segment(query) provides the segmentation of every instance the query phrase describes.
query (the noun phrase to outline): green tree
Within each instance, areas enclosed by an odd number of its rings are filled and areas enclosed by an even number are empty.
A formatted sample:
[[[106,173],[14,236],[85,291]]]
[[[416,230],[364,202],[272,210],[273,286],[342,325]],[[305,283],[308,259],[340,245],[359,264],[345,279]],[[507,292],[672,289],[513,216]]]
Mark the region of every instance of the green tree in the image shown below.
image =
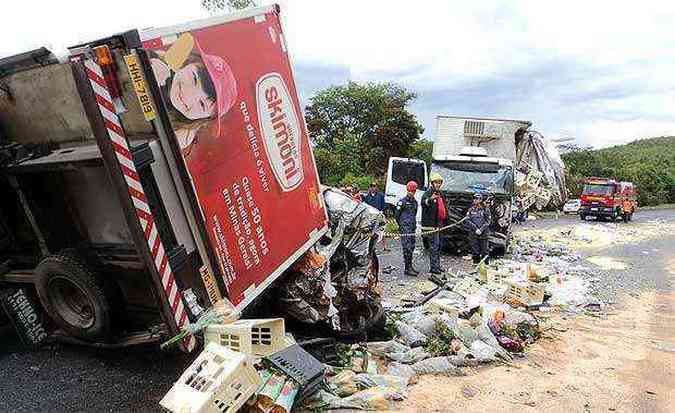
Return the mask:
[[[316,150],[318,167],[329,166],[330,171],[320,171],[321,176],[343,179],[348,172],[355,176],[364,175],[379,176],[384,173],[389,157],[406,155],[414,143],[420,138],[423,128],[417,121],[415,116],[406,108],[416,98],[415,94],[394,83],[364,83],[350,82],[345,85],[333,86],[319,92],[311,98],[305,112],[309,133]]]
[[[206,10],[212,13],[220,13],[225,12],[230,13],[239,10],[252,7],[256,7],[256,0],[201,0],[201,6]]]
[[[409,158],[420,159],[425,161],[427,165],[427,170],[430,170],[432,160],[433,142],[421,139],[411,145],[408,155]]]

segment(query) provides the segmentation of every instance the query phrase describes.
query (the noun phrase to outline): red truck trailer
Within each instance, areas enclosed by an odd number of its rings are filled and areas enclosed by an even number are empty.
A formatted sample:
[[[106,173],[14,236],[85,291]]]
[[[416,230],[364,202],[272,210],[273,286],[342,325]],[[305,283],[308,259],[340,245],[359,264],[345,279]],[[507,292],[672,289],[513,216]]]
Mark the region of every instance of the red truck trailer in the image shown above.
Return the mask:
[[[328,219],[298,98],[277,5],[161,29],[131,31],[72,47],[66,62],[57,60],[46,48],[0,60],[0,243],[0,302],[24,340],[35,345],[49,336],[102,347],[116,347],[159,340],[178,331],[216,301],[227,297],[237,309],[245,309],[328,230]],[[189,352],[196,343],[191,336],[181,344]]]
[[[600,219],[608,218],[613,221],[620,218],[625,222],[632,220],[632,216],[637,209],[637,195],[635,187],[632,182],[618,181],[613,179],[593,177],[589,177],[582,182],[584,185],[581,197],[581,206],[579,210],[579,216],[582,221],[588,216],[594,216]]]

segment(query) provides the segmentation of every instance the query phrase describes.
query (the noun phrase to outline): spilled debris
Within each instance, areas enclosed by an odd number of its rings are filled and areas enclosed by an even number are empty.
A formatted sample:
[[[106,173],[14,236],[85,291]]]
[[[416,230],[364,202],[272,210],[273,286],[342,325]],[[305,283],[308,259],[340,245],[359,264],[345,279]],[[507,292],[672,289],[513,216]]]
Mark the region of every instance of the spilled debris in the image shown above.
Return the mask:
[[[380,269],[375,247],[385,223],[383,214],[365,203],[358,202],[348,195],[338,190],[327,188],[323,192],[325,202],[328,210],[331,229],[330,235],[325,237],[297,262],[279,285],[281,306],[283,311],[300,322],[311,324],[323,323],[328,325],[336,334],[344,336],[360,334],[382,320],[383,314],[380,296],[376,290]]]
[[[287,316],[302,324],[327,326],[342,343],[329,338],[311,339],[297,343],[291,334],[287,333],[282,319],[232,320],[239,315],[232,310],[226,315],[206,312],[194,331],[203,331],[206,347],[204,353],[219,354],[214,360],[231,360],[234,366],[228,370],[213,367],[200,355],[161,402],[170,411],[185,409],[184,400],[193,400],[184,387],[204,386],[200,392],[212,393],[210,401],[222,411],[277,412],[351,409],[364,410],[395,410],[399,402],[407,398],[411,387],[424,375],[462,376],[480,374],[479,367],[491,365],[515,366],[526,357],[528,347],[543,337],[548,337],[556,331],[551,325],[553,314],[602,316],[606,304],[595,297],[594,283],[598,275],[598,266],[590,266],[571,247],[586,234],[582,228],[576,235],[556,233],[522,231],[514,236],[510,254],[478,265],[413,282],[416,292],[394,304],[382,299],[378,284],[379,262],[374,248],[384,221],[379,214],[353,201],[338,191],[324,193],[331,220],[331,233],[296,262],[280,285],[281,307]],[[236,400],[225,399],[224,387],[233,384],[227,377],[214,377],[234,371],[244,371],[248,366],[249,384],[241,383]],[[378,331],[375,335],[355,335],[354,331]],[[365,302],[373,305],[368,311],[360,305]],[[183,405],[177,403],[177,394],[182,395]]]
[[[550,205],[555,207],[564,204],[567,198],[565,182],[565,168],[558,151],[552,142],[546,139],[539,133],[535,131],[528,131],[517,141],[514,180],[516,191],[516,204],[521,212],[534,207],[540,210]]]

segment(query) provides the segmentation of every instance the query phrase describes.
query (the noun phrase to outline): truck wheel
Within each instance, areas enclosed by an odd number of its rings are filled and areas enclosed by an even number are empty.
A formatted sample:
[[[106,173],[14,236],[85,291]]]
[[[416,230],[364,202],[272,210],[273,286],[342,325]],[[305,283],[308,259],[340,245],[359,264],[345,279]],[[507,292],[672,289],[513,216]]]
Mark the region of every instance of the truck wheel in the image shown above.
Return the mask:
[[[58,254],[48,256],[41,261],[35,269],[36,287],[41,302],[46,311],[58,326],[73,336],[91,341],[107,339],[110,333],[113,314],[109,299],[110,291],[103,278],[93,270],[92,266],[79,254],[73,250],[65,250]]]

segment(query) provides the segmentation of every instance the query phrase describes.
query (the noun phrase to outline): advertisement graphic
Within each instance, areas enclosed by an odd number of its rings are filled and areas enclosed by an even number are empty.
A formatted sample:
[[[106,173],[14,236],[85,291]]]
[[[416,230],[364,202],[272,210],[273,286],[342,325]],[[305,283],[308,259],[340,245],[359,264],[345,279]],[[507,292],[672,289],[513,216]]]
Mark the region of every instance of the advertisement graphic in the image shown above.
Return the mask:
[[[273,7],[255,16],[196,28],[194,24],[184,31],[179,28],[143,32],[143,46],[147,51],[187,171],[190,177],[229,298],[237,306],[246,305],[252,298],[314,243],[327,227],[327,220],[315,167],[277,11]]]

